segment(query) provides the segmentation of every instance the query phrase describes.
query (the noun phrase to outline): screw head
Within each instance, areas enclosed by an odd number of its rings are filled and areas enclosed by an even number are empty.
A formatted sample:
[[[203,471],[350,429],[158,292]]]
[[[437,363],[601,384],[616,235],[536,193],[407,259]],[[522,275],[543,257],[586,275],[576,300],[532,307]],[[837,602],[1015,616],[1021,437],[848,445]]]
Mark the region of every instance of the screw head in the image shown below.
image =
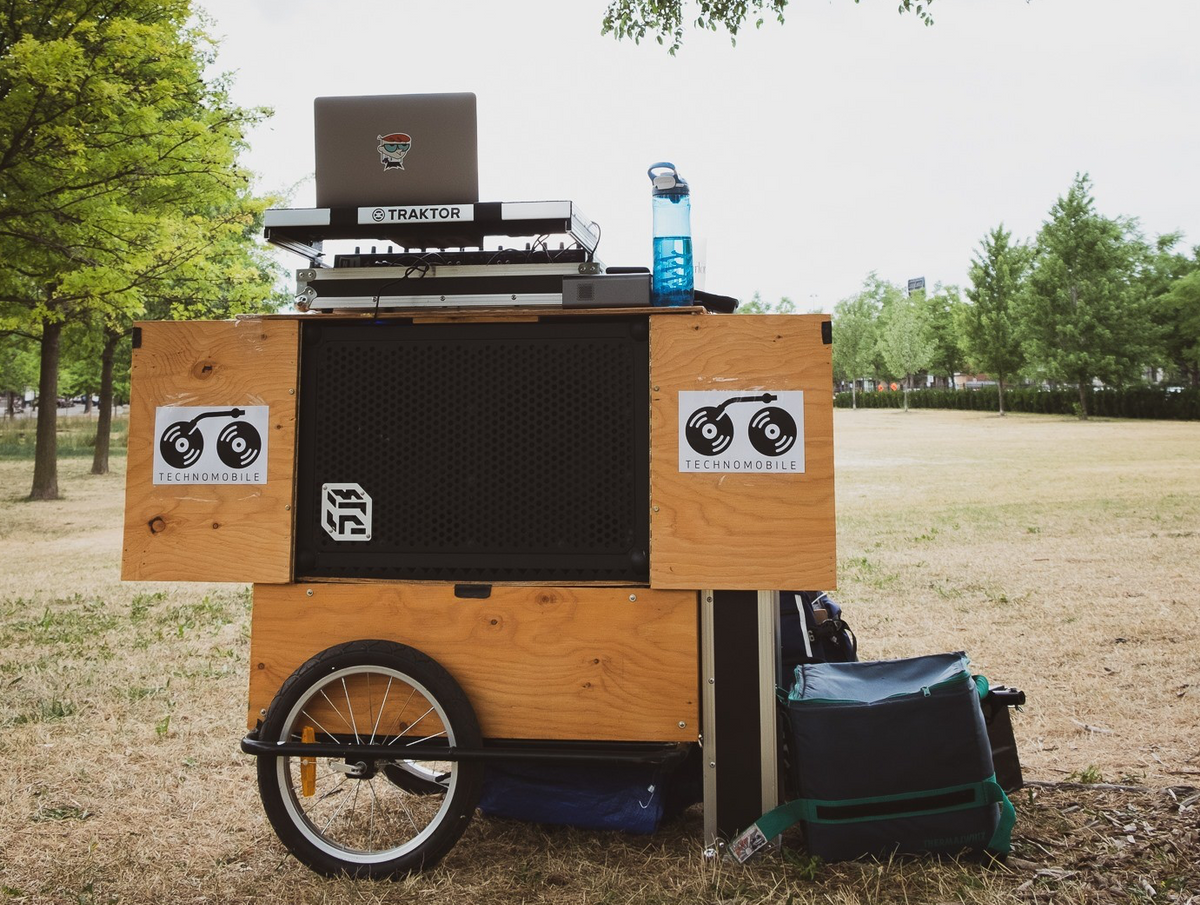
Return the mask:
[[[306,596],[311,597],[314,595],[314,591],[311,589],[307,589],[306,592]]]
[[[686,722],[682,720],[678,722],[678,728],[683,729],[687,728],[686,727]]]
[[[636,594],[630,594],[629,597],[629,601],[632,602],[636,602],[637,598]]]

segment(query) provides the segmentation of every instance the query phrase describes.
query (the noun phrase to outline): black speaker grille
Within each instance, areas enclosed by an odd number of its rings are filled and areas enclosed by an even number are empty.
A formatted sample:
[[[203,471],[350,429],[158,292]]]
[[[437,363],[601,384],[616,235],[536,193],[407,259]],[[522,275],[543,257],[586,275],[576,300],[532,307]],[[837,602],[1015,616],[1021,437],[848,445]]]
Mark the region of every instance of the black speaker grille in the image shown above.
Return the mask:
[[[297,526],[297,574],[312,576],[468,580],[644,581],[648,570],[648,358],[645,317],[495,324],[415,324],[391,321],[369,324],[304,323]],[[321,487],[326,484],[358,484],[372,498],[370,540],[337,540],[321,527]]]

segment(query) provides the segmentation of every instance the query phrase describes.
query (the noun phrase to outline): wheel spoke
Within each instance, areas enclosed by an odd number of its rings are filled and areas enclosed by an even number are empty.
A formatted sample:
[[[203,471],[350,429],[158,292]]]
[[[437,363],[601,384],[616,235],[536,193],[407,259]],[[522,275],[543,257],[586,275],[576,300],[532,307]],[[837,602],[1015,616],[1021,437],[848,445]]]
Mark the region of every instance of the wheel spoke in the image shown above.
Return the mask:
[[[346,684],[345,677],[342,677],[341,682],[347,705],[347,709],[350,714],[350,723],[355,739],[356,744],[361,744],[354,718],[353,707]]]
[[[350,726],[350,720],[344,715],[341,712],[335,704],[331,700],[322,688],[319,693],[329,705],[348,727]]]
[[[334,743],[338,743],[338,739],[331,733],[327,730],[313,717],[305,710],[301,710],[301,714],[308,718],[319,729],[331,739]],[[295,739],[298,733],[292,733],[293,740]]]
[[[332,743],[347,756],[317,756],[316,786],[303,796],[302,756],[263,756],[259,761],[259,786],[273,826],[297,857],[322,873],[377,877],[413,870],[435,863],[458,838],[477,801],[482,766],[476,763],[448,763],[443,760],[412,760],[408,747],[436,741],[441,745],[479,746],[479,729],[461,691],[439,666],[401,646],[378,642],[354,642],[323,653],[288,682],[266,717],[262,738],[292,741],[304,727],[313,727],[322,746]],[[392,746],[389,758],[354,758],[353,745]],[[344,727],[335,733],[329,726],[340,722]],[[384,660],[373,664],[365,654]]]
[[[387,685],[379,713],[375,720],[370,739],[370,744],[374,744],[376,733],[385,708],[392,684],[392,677],[389,676]]]

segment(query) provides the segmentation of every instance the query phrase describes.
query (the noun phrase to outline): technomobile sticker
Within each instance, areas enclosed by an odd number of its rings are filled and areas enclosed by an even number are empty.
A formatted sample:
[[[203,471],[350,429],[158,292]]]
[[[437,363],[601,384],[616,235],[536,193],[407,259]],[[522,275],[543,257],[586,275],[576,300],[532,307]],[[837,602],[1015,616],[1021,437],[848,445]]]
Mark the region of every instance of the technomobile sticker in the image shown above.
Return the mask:
[[[160,406],[156,408],[153,484],[267,484],[267,440],[269,433],[269,406],[225,407]]]
[[[336,541],[367,541],[371,540],[372,499],[358,483],[326,483],[321,486],[321,524],[326,533]]]
[[[804,391],[771,391],[752,393],[744,391],[680,391],[679,396],[679,472],[798,474],[805,471],[803,424]]]

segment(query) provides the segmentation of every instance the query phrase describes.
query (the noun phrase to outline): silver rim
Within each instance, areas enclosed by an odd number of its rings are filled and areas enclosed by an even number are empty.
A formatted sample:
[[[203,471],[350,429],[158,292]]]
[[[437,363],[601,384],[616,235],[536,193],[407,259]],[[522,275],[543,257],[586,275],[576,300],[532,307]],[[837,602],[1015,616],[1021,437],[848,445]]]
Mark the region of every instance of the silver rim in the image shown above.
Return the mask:
[[[302,779],[305,758],[277,757],[276,775],[285,807],[295,826],[313,846],[339,860],[360,864],[384,863],[413,851],[427,841],[447,815],[458,779],[458,767],[452,762],[413,761],[402,757],[405,746],[442,739],[452,746],[455,742],[452,726],[440,702],[421,683],[401,671],[382,666],[366,665],[337,669],[310,687],[287,715],[280,739],[302,742],[304,728],[311,725],[315,741],[396,746],[395,759],[369,761],[352,757],[316,759],[313,795],[304,795]],[[427,781],[422,792],[414,792],[387,779],[385,766]]]

